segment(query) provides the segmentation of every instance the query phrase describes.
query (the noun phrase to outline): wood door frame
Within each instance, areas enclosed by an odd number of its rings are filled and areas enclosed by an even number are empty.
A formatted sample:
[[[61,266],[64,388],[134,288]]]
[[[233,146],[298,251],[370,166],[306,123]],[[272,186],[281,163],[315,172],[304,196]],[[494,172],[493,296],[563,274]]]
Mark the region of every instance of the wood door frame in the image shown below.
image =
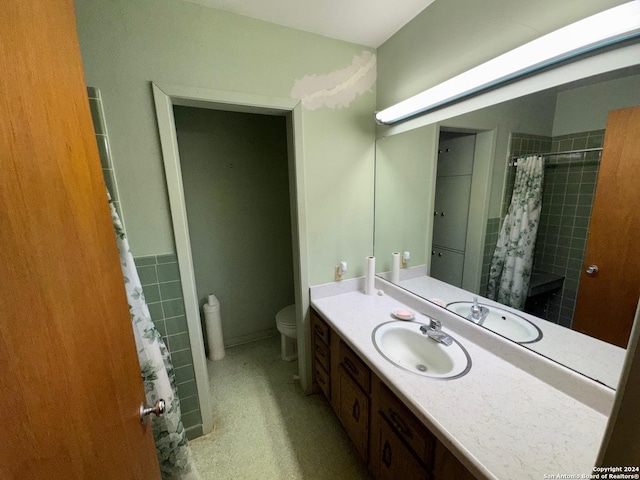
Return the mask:
[[[290,194],[291,222],[293,242],[294,284],[298,338],[298,358],[300,382],[305,393],[311,393],[311,360],[307,353],[310,349],[309,310],[309,294],[305,190],[305,178],[302,142],[302,105],[298,100],[214,90],[187,86],[160,84],[152,82],[152,86],[170,204],[171,215],[184,301],[195,376],[203,424],[203,433],[210,433],[213,428],[213,419],[209,399],[209,385],[199,303],[197,295],[178,145],[173,105],[239,112],[286,116]]]

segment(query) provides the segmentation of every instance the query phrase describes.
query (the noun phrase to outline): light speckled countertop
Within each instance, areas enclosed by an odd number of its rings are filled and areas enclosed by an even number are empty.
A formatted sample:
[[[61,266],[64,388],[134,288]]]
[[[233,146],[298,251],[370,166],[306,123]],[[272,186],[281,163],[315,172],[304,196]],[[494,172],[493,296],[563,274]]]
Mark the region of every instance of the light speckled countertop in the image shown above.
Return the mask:
[[[424,302],[424,311],[443,322],[443,331],[449,332],[464,345],[472,359],[472,368],[464,377],[445,381],[426,378],[401,369],[390,363],[377,352],[372,341],[372,331],[379,324],[393,320],[389,313],[400,306],[417,311],[417,304],[407,305],[389,295],[369,296],[360,291],[338,292],[335,286],[329,296],[312,294],[312,305],[368,365],[436,436],[448,448],[479,478],[500,479],[541,479],[546,474],[591,474],[606,425],[607,416],[544,382],[532,374],[480,345],[487,345],[487,333],[478,328],[457,323],[465,320]],[[496,336],[491,340],[498,350],[502,348],[497,342],[512,343]],[[535,354],[525,351],[526,362],[536,362]],[[427,317],[417,313],[415,322],[428,323]]]

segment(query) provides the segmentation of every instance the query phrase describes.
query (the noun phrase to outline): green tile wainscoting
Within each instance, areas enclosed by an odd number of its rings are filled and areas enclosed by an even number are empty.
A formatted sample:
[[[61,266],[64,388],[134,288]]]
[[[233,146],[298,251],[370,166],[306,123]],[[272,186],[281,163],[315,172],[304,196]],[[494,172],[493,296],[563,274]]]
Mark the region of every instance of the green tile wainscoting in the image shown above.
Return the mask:
[[[142,256],[134,258],[152,320],[159,331],[169,350],[172,358],[182,413],[182,419],[189,440],[203,435],[202,420],[198,398],[190,343],[177,258],[175,254],[160,255]]]
[[[152,319],[163,338],[171,355],[181,408],[183,424],[189,440],[203,435],[202,422],[196,384],[181,284],[176,255],[172,253],[168,254],[134,257],[135,262]],[[96,87],[86,87],[105,183],[111,195],[115,206],[126,229],[120,205],[115,173],[112,160],[101,94]]]

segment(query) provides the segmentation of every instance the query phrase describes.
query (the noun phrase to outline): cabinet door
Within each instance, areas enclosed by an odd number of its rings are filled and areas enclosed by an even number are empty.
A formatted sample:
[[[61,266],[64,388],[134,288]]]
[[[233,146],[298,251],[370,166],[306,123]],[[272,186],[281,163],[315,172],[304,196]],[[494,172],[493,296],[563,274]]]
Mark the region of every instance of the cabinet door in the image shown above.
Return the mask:
[[[437,167],[437,176],[471,175],[473,170],[473,164],[475,149],[476,136],[472,134],[445,140],[440,140]]]
[[[434,246],[432,250],[431,265],[430,276],[454,286],[462,287],[464,264],[464,254],[447,250]]]
[[[435,205],[433,228],[433,244],[460,251],[465,250],[472,178],[470,174],[465,176],[438,177],[436,182]]]
[[[379,458],[373,460],[376,465],[375,469],[379,480],[429,480],[429,476],[427,472],[420,463],[396,435],[389,426],[384,418],[379,414],[376,421],[379,431]]]
[[[342,366],[339,371],[340,381],[340,401],[339,416],[345,429],[353,442],[357,450],[366,463],[368,459],[369,417],[369,402],[368,398],[345,371]]]

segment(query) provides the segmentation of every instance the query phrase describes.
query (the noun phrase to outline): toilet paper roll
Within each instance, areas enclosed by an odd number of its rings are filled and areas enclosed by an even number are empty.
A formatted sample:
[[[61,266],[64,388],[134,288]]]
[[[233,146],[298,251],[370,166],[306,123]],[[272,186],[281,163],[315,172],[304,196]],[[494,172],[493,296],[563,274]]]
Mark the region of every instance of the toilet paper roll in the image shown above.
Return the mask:
[[[213,361],[222,359],[225,355],[225,350],[221,325],[220,306],[216,299],[216,305],[203,304],[203,308],[205,319],[205,325],[209,351],[207,357]]]
[[[366,295],[376,295],[375,286],[375,256],[370,256],[366,258],[366,267],[365,290]]]
[[[400,261],[401,257],[399,252],[392,252],[392,265],[391,278],[391,282],[395,284],[399,284],[400,280]]]

